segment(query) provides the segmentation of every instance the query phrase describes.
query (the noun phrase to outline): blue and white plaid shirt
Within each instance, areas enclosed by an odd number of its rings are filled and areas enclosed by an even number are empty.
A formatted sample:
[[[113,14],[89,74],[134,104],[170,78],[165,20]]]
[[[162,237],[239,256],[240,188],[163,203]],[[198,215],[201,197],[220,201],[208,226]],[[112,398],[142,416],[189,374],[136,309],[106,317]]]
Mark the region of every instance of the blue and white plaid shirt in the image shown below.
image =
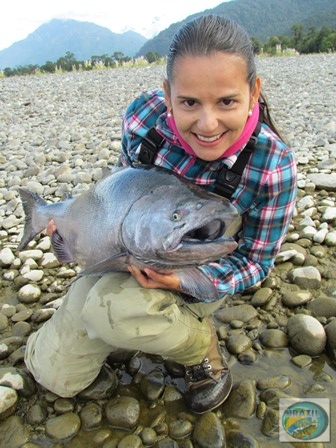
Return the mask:
[[[265,278],[273,267],[275,258],[279,251],[292,217],[295,206],[297,190],[297,173],[294,152],[263,122],[255,149],[244,171],[239,185],[232,197],[231,201],[241,215],[243,224],[239,237],[238,248],[230,254],[218,260],[199,267],[202,272],[210,279],[217,289],[220,298],[226,295],[241,292]],[[166,139],[158,152],[154,164],[169,169],[209,191],[213,190],[217,176],[223,164],[231,169],[240,151],[232,156],[211,162],[207,162],[186,153],[179,142],[177,137],[167,125],[167,110],[164,100],[164,93],[160,90],[152,90],[141,94],[128,106],[123,121],[122,151],[120,161],[121,165],[134,165],[138,159],[138,152],[142,139],[150,128],[154,127]]]

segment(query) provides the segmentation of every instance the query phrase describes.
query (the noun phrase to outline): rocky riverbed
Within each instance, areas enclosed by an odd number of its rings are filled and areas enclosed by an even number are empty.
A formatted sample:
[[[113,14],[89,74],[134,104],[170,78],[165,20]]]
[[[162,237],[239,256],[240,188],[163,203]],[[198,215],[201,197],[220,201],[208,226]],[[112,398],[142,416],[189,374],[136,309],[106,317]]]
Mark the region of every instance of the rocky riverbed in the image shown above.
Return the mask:
[[[142,353],[111,354],[95,383],[73,399],[63,399],[37,385],[25,367],[23,360],[26,338],[54,313],[79,269],[76,265],[59,265],[51,251],[49,238],[42,235],[21,252],[16,249],[22,233],[23,213],[17,190],[19,186],[27,187],[51,201],[59,200],[65,193],[79,194],[100,178],[105,167],[116,163],[120,146],[122,115],[127,105],[140,90],[161,86],[164,75],[164,66],[129,68],[100,71],[0,79],[0,267],[1,271],[0,316],[0,448],[7,448],[99,448],[128,448],[149,447],[162,448],[281,447],[302,446],[297,443],[279,442],[279,398],[294,397],[307,401],[314,398],[329,398],[331,407],[330,419],[335,421],[336,319],[336,54],[257,59],[258,69],[277,124],[295,150],[299,172],[299,192],[296,212],[272,273],[266,281],[243,294],[231,297],[215,316],[219,338],[227,355],[234,379],[234,387],[229,398],[218,410],[199,416],[188,411],[180,390],[182,383],[180,367]],[[336,426],[331,424],[331,447],[336,443]],[[328,445],[313,441],[304,446],[324,447]]]

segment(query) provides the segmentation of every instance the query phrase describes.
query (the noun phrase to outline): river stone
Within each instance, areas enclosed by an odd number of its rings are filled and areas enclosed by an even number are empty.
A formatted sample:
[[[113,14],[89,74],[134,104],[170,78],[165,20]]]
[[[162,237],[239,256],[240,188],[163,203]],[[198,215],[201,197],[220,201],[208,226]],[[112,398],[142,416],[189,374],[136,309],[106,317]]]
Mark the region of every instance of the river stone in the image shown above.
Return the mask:
[[[226,347],[228,351],[232,354],[238,354],[243,352],[251,348],[252,344],[252,340],[247,336],[244,334],[232,334],[234,335],[230,335],[226,341]]]
[[[308,304],[307,305],[307,309],[311,311],[313,316],[318,317],[322,316],[328,318],[335,316],[336,316],[336,298],[328,297],[317,297],[319,298],[315,299]]]
[[[180,419],[176,419],[176,420],[171,421],[168,426],[169,426],[169,435],[174,439],[182,439],[190,435],[193,429],[193,426],[191,422],[187,420]]]
[[[46,405],[38,404],[33,404],[27,413],[27,422],[32,425],[35,426],[45,421],[48,415],[47,409]]]
[[[304,305],[312,299],[312,295],[311,291],[307,290],[299,290],[297,291],[287,291],[283,293],[282,298],[282,302],[285,306],[290,307],[295,307]]]
[[[288,320],[288,331],[289,343],[296,353],[308,355],[314,357],[322,353],[325,347],[326,341],[326,334],[322,325],[318,320],[311,316],[303,314],[297,314],[292,316]]]
[[[165,387],[165,388],[163,396],[163,399],[165,403],[170,403],[176,401],[183,400],[183,396],[179,390],[176,387],[169,385]]]
[[[298,356],[294,356],[291,360],[293,363],[295,365],[300,368],[304,368],[308,366],[312,363],[312,359],[310,356],[306,355],[296,355]]]
[[[153,446],[156,442],[158,437],[156,432],[154,429],[146,427],[142,430],[140,435],[143,442],[146,446]]]
[[[257,448],[259,447],[259,443],[250,435],[238,430],[231,430],[227,432],[226,439],[226,447],[229,448]]]
[[[237,357],[239,362],[242,364],[248,365],[252,364],[256,361],[257,357],[256,352],[252,349],[250,349],[239,353]]]
[[[265,402],[268,407],[273,408],[278,410],[279,406],[279,399],[282,398],[291,398],[291,395],[282,389],[272,388],[268,389],[266,389],[261,391],[259,395],[259,397],[260,401]]]
[[[118,386],[118,380],[117,376],[115,372],[108,364],[104,364],[97,378],[85,389],[78,394],[78,397],[82,399],[89,400],[91,399],[98,400],[111,398]]]
[[[169,437],[165,437],[162,439],[158,440],[158,441],[155,447],[160,448],[179,448],[179,447],[178,443],[171,438]],[[119,444],[118,447],[119,448]]]
[[[0,360],[8,358],[9,355],[22,346],[23,342],[23,338],[18,336],[9,336],[9,337],[2,340],[0,344]]]
[[[220,420],[214,412],[208,412],[202,415],[195,423],[194,428],[192,435],[192,439],[196,446],[200,448],[225,448],[225,436],[224,427]]]
[[[0,252],[0,266],[4,267],[5,266],[9,266],[13,263],[15,259],[15,255],[13,253],[11,249],[6,247],[7,248],[3,248]]]
[[[17,406],[18,400],[18,396],[16,391],[10,387],[0,386],[0,420],[3,420],[15,412]]]
[[[118,448],[141,448],[143,447],[141,438],[138,436],[134,434],[129,434],[131,435],[126,435],[126,436],[122,438],[118,445]]]
[[[331,322],[326,325],[325,329],[327,337],[327,349],[333,363],[336,364],[336,319],[333,319]]]
[[[43,254],[42,250],[33,249],[29,250],[22,251],[19,253],[19,257],[22,263],[23,263],[29,259],[30,258],[32,258],[34,260],[40,260],[43,255]]]
[[[263,421],[262,420],[261,432],[265,435],[269,437],[274,437],[278,436],[279,430],[279,411],[275,409],[269,408],[267,408],[265,414]]]
[[[12,448],[23,447],[25,443],[29,442],[31,434],[27,426],[24,422],[22,418],[18,416],[11,416],[0,423],[0,446],[4,448]]]
[[[286,334],[282,330],[276,329],[267,329],[263,331],[262,331],[260,335],[260,342],[261,342],[263,346],[270,348],[284,348],[288,346],[288,338]]]
[[[8,318],[7,316],[1,313],[0,314],[0,333],[1,333],[8,328],[9,323]]]
[[[256,309],[252,305],[246,304],[241,305],[233,306],[231,308],[227,308],[221,309],[216,312],[216,318],[217,318],[224,323],[229,323],[233,320],[240,320],[245,323],[257,317],[258,314]]]
[[[253,381],[249,380],[243,380],[232,390],[228,398],[224,404],[224,412],[228,417],[232,417],[246,419],[251,417],[254,413],[256,409],[256,400],[255,385]]]
[[[121,396],[108,401],[105,407],[105,413],[106,417],[112,426],[113,426],[125,429],[131,429],[135,427],[138,423],[140,415],[140,405],[138,401],[133,397],[129,397]]]
[[[321,282],[321,275],[319,271],[316,267],[312,266],[307,266],[294,269],[288,274],[289,280],[303,289],[309,290],[310,289],[315,290],[320,288]]]
[[[23,286],[22,286],[18,292],[18,298],[20,302],[25,303],[33,303],[38,301],[41,295],[41,290],[37,285],[27,284]]]
[[[6,386],[10,387],[14,389],[18,392],[19,396],[27,398],[30,397],[36,393],[36,384],[30,372],[25,369],[21,369],[13,367],[5,367],[0,369],[0,385]]]
[[[271,288],[267,287],[263,287],[256,291],[253,295],[251,299],[251,304],[255,307],[261,307],[267,303],[270,299],[273,292]]]
[[[275,375],[277,376],[268,377],[261,379],[257,381],[257,388],[260,390],[265,390],[271,388],[285,389],[285,388],[289,387],[291,383],[291,379],[286,375]]]
[[[103,415],[102,410],[98,403],[94,402],[89,402],[82,408],[80,412],[80,416],[82,424],[83,429],[91,429],[97,427],[102,423]]]
[[[80,419],[78,415],[72,412],[69,412],[64,414],[51,418],[46,421],[46,431],[47,435],[53,439],[59,440],[66,439],[72,437],[77,434],[80,428],[81,424]]]
[[[165,385],[165,379],[164,375],[161,370],[156,369],[150,372],[141,379],[140,386],[141,391],[147,401],[153,402],[158,400],[162,395],[164,391]]]

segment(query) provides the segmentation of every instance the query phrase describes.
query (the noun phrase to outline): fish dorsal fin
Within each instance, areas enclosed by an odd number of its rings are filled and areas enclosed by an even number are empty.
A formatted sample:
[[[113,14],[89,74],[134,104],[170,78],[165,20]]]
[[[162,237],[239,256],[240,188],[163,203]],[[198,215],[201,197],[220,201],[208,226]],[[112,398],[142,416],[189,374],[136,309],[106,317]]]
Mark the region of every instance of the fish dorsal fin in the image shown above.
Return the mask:
[[[73,262],[75,261],[73,256],[71,253],[68,245],[61,235],[58,231],[57,229],[52,233],[51,238],[51,242],[55,255],[59,262],[64,263],[68,263]]]
[[[125,262],[122,258],[127,256],[127,251],[122,251],[111,256],[104,260],[93,265],[89,266],[79,273],[79,276],[100,276],[110,272],[125,271]]]

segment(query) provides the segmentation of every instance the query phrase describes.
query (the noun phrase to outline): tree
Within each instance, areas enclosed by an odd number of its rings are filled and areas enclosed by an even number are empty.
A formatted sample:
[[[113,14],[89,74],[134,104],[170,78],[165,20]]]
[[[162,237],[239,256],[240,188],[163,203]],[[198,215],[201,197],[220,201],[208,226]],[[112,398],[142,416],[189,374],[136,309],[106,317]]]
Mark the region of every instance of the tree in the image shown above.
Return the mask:
[[[147,54],[146,52],[145,58],[149,64],[153,63],[159,60],[160,60],[160,55],[157,53],[152,52],[148,52]]]
[[[56,69],[56,64],[50,61],[47,61],[45,64],[40,67],[41,71],[49,73],[55,73]]]
[[[304,31],[304,26],[301,24],[294,24],[291,28],[291,33],[292,37],[293,45],[296,50],[298,50],[300,45],[303,43]]]
[[[260,54],[262,48],[262,44],[261,41],[254,37],[252,37],[251,40],[253,48],[254,55],[255,54]]]
[[[72,71],[74,67],[78,68],[79,67],[79,63],[78,62],[75,58],[74,54],[68,51],[67,53],[66,51],[66,55],[60,58],[56,61],[56,65],[60,67],[62,70],[67,71]]]

